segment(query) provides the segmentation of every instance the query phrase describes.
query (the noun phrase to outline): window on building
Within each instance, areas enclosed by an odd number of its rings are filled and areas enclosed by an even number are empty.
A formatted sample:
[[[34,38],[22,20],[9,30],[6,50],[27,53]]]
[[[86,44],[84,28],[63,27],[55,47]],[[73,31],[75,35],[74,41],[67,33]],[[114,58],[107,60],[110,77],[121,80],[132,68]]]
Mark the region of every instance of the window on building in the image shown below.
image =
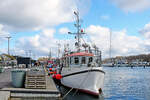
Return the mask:
[[[79,58],[77,57],[74,58],[74,63],[77,64],[79,64]]]
[[[96,59],[96,63],[98,64],[99,63],[99,59]]]
[[[86,64],[86,57],[82,57],[82,61],[81,62],[82,64]]]

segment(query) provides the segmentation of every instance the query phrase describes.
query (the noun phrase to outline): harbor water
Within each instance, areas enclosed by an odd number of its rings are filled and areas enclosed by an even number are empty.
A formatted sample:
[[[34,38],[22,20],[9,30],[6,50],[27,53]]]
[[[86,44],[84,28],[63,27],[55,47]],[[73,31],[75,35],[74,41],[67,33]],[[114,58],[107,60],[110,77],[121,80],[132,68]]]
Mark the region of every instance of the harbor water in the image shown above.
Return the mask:
[[[65,98],[64,96],[64,100],[150,100],[150,67],[142,68],[144,67],[132,67],[134,68],[126,67],[104,67],[104,71],[106,72],[105,77],[103,92],[103,94],[99,95],[99,98],[88,95],[75,90],[71,91]],[[71,89],[66,88],[61,86],[60,89],[63,94],[65,94]],[[47,99],[37,98],[27,99],[23,98],[25,99],[18,99],[21,100],[49,100]],[[11,99],[14,100],[19,100],[17,99]]]
[[[99,98],[94,97],[89,95],[84,94],[74,90],[75,91],[70,92],[65,98],[65,100],[150,100],[150,68],[148,67],[145,68],[141,67],[132,67],[134,68],[126,67],[104,67],[104,71],[106,72],[105,79],[104,83],[103,94],[99,96]],[[62,87],[61,92],[62,90],[64,94],[70,89],[67,89],[63,87]]]

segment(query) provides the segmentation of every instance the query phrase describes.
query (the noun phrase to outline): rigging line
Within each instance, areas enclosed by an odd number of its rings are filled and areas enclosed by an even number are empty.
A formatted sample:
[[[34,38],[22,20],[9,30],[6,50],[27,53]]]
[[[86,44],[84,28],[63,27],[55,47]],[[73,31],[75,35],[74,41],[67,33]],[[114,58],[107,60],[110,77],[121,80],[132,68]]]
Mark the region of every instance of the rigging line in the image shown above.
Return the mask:
[[[83,42],[86,43],[85,40],[84,40],[82,35],[81,35]],[[89,39],[91,43],[95,43],[93,42]],[[86,35],[89,37],[87,34]]]
[[[93,42],[93,40],[92,42],[90,38],[88,40],[90,41],[91,45],[96,43]],[[88,36],[86,37],[91,37],[87,34],[86,35]],[[84,42],[85,42],[85,41],[84,40]]]
[[[80,39],[82,39],[84,43],[86,43],[85,40],[84,41],[82,34],[81,36],[82,38]]]
[[[63,99],[75,88],[71,88],[62,98]]]

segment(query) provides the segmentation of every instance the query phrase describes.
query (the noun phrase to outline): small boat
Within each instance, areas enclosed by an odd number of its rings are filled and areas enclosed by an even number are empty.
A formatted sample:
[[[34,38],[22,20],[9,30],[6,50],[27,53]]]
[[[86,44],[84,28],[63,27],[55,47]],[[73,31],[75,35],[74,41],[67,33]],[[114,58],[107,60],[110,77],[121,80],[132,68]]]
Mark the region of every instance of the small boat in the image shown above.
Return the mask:
[[[105,63],[101,65],[104,67],[114,67],[114,63]]]
[[[79,17],[79,13],[78,12],[74,12],[75,16],[76,14],[77,20],[75,26],[77,29],[77,33],[75,33],[67,32],[70,34],[74,34],[77,42],[75,44],[76,50],[74,51],[67,50],[69,51],[64,50],[64,53],[61,59],[61,65],[60,72],[62,76],[61,80],[61,84],[67,87],[69,87],[73,89],[77,89],[78,90],[95,96],[99,96],[100,93],[102,93],[102,91],[104,79],[105,72],[102,70],[101,63],[101,52],[96,45],[90,46],[86,43],[85,43],[81,45],[81,35],[83,35],[85,34],[81,28]],[[93,46],[93,50],[92,48]],[[88,51],[87,49],[88,47]]]

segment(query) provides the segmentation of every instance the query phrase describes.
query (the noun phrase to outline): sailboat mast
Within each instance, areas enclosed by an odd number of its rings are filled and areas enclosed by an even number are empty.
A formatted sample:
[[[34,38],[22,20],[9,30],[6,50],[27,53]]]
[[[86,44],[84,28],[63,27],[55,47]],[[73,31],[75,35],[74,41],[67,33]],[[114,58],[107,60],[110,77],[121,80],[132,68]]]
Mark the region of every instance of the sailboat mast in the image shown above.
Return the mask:
[[[111,58],[111,42],[112,34],[112,30],[110,28],[110,41],[109,54],[109,58]]]
[[[50,48],[49,55],[49,59],[51,59],[51,50]]]

